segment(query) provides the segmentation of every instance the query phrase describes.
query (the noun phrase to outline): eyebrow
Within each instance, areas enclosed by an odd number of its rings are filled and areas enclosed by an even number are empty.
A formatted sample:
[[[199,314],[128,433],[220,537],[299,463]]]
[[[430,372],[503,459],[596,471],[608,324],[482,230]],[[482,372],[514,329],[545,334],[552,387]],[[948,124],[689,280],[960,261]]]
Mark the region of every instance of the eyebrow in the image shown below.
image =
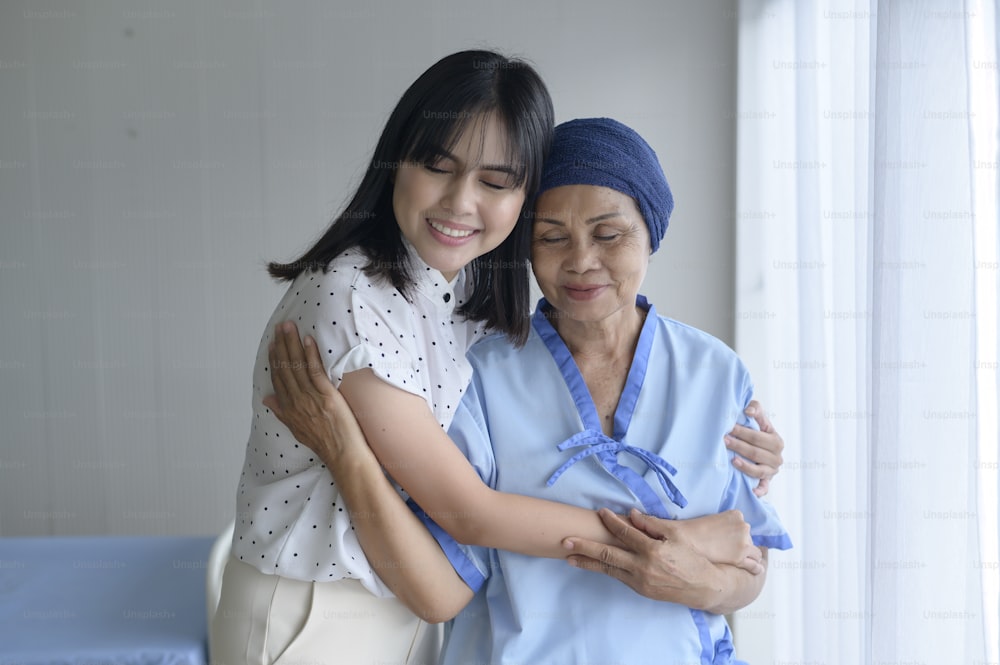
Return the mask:
[[[518,172],[511,164],[487,164],[477,166],[476,169],[489,171],[503,173],[513,176],[517,176]],[[462,163],[449,151],[442,149],[436,151],[439,155],[439,157],[451,160],[457,163]]]
[[[623,216],[621,212],[617,211],[603,214],[588,219],[584,222],[589,225],[598,223],[608,219]],[[553,218],[541,217],[536,217],[535,222],[544,222],[560,226],[565,226],[564,222]]]

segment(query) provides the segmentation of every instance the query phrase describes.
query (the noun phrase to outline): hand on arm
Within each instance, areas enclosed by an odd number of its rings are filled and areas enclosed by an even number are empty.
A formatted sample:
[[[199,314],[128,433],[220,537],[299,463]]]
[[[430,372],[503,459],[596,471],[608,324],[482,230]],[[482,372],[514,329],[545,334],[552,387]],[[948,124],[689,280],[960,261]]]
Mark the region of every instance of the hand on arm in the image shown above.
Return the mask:
[[[487,487],[463,454],[435,420],[424,399],[388,384],[368,369],[345,374],[338,392],[324,372],[317,369],[308,376],[308,384],[301,391],[280,396],[297,407],[293,410],[281,404],[276,414],[301,442],[318,453],[336,475],[339,457],[347,447],[356,454],[363,440],[357,438],[338,440],[346,435],[339,428],[342,418],[356,419],[379,461],[431,518],[460,543],[499,548],[535,556],[563,559],[567,554],[561,543],[566,536],[575,535],[606,543],[615,542],[594,511],[555,502],[499,492]],[[285,322],[276,333],[288,351],[288,360],[304,373],[303,350],[293,323]],[[279,394],[283,388],[280,375],[274,385]],[[351,505],[353,511],[362,511],[361,506]],[[319,359],[314,346],[309,353]],[[347,435],[355,438],[358,433],[349,431]],[[368,554],[365,540],[362,544]]]
[[[754,575],[763,572],[761,550],[754,545],[750,533],[750,525],[745,521],[741,512],[737,510],[729,510],[722,513],[680,520],[662,520],[645,514],[643,524],[650,524],[655,521],[668,523],[670,529],[684,531],[689,542],[712,563],[729,565],[741,568]]]
[[[756,575],[736,566],[712,563],[691,540],[691,534],[682,526],[683,520],[662,520],[631,511],[630,522],[606,509],[602,509],[599,514],[605,525],[619,540],[619,545],[609,545],[574,537],[566,540],[565,547],[574,554],[568,559],[572,565],[606,574],[624,583],[641,595],[657,600],[673,602],[719,614],[729,613],[746,606],[756,598],[763,586],[766,573],[767,550],[761,550],[761,573]]]
[[[264,398],[264,403],[291,431],[299,441],[316,452],[332,474],[341,496],[347,505],[359,540],[373,569],[402,602],[421,618],[433,622],[450,619],[471,600],[472,592],[458,575],[436,541],[400,497],[383,472],[381,466],[369,447],[351,409],[326,376],[318,350],[312,339],[307,336],[304,348],[293,324],[278,325],[269,355],[270,372],[275,394]]]
[[[756,478],[760,481],[753,493],[759,497],[767,494],[771,478],[777,474],[783,462],[782,453],[784,442],[771,423],[764,410],[757,400],[752,400],[744,412],[756,421],[761,431],[735,424],[734,429],[725,437],[726,447],[737,453],[732,462],[735,467],[750,477]]]

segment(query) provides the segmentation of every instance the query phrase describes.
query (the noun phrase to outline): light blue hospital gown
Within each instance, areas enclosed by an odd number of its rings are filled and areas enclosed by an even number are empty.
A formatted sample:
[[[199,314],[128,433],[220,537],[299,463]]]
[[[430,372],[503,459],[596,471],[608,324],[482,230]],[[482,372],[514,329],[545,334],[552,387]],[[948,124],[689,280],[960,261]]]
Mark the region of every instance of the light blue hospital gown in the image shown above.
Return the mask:
[[[501,335],[485,339],[469,351],[475,375],[449,431],[488,485],[499,490],[594,508],[607,507],[622,514],[632,507],[666,518],[692,518],[735,508],[743,512],[755,544],[778,549],[791,548],[790,539],[771,506],[751,493],[755,482],[734,469],[722,439],[735,422],[755,426],[743,413],[753,390],[747,370],[732,350],[706,333],[661,316],[640,296],[637,304],[649,309],[615,418],[613,439],[603,435],[593,402],[569,351],[540,311],[549,306],[543,299],[534,315],[531,335],[524,349],[514,349]],[[726,618],[676,604],[646,599],[611,577],[570,567],[565,561],[531,557],[498,550],[460,546],[436,525],[429,524],[458,571],[476,593],[469,605],[447,626],[444,665],[505,664],[643,665],[736,663]]]

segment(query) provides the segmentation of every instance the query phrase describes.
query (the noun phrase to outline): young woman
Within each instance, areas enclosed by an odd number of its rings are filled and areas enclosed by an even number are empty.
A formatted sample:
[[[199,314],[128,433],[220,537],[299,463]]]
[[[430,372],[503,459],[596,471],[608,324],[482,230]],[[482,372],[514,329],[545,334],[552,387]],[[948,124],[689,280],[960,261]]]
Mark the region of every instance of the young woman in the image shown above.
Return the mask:
[[[363,643],[367,632],[392,633],[399,638],[371,645],[370,659],[397,659],[408,651],[421,622],[392,596],[361,551],[351,520],[325,467],[264,406],[261,399],[271,391],[267,355],[274,324],[289,318],[318,339],[331,372],[359,414],[371,408],[419,412],[419,424],[442,438],[472,374],[464,353],[486,330],[501,331],[518,343],[527,338],[529,225],[519,221],[526,196],[536,188],[554,122],[551,100],[539,75],[526,63],[486,51],[466,51],[447,56],[428,69],[404,93],[387,121],[368,169],[350,203],[313,247],[292,263],[270,265],[273,277],[291,282],[263,336],[254,369],[253,423],[238,491],[232,557],[224,573],[220,604],[211,629],[212,661],[218,663],[274,662],[291,659],[329,658],[339,635]],[[345,594],[353,594],[350,617],[337,616]],[[406,437],[399,444],[417,447],[423,443]]]

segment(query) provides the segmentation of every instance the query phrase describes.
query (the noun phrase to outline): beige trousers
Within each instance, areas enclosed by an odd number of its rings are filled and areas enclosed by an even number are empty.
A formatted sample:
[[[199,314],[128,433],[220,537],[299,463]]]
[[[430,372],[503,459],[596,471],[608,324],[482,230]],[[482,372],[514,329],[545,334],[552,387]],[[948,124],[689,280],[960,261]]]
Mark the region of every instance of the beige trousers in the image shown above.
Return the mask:
[[[355,579],[330,582],[307,582],[262,573],[252,566],[230,557],[224,572],[220,601],[215,615],[210,618],[210,664],[218,665],[435,665],[440,645],[440,627],[424,623],[395,598],[378,598],[372,595]]]

